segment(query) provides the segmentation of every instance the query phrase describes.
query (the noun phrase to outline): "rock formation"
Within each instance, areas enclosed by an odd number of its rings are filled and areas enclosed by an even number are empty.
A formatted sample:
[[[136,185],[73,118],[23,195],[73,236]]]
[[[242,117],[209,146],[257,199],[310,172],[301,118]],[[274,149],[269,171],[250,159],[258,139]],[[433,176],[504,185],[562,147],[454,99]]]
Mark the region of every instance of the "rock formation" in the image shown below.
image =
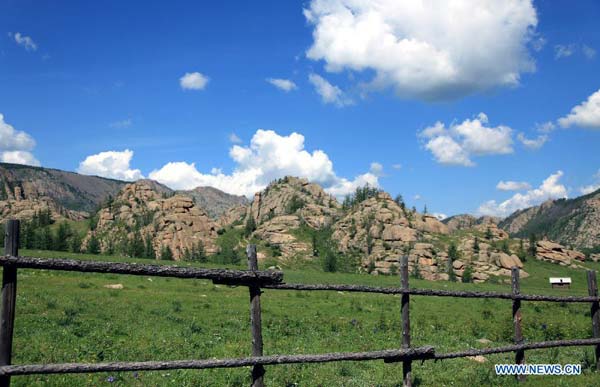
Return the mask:
[[[101,241],[102,251],[110,250],[113,244],[125,243],[132,238],[136,229],[144,239],[149,235],[152,239],[152,245],[157,255],[163,248],[169,247],[173,254],[173,258],[177,260],[181,259],[185,250],[197,246],[200,240],[207,254],[216,253],[218,249],[215,243],[217,225],[206,213],[203,209],[195,205],[192,198],[182,195],[167,197],[154,190],[145,182],[138,182],[126,185],[120,193],[104,208],[98,212],[98,221],[96,229],[90,232],[95,234]]]
[[[569,266],[575,261],[585,261],[585,254],[575,250],[568,249],[558,243],[546,240],[541,240],[536,243],[536,259],[553,263],[556,263],[563,266]]]

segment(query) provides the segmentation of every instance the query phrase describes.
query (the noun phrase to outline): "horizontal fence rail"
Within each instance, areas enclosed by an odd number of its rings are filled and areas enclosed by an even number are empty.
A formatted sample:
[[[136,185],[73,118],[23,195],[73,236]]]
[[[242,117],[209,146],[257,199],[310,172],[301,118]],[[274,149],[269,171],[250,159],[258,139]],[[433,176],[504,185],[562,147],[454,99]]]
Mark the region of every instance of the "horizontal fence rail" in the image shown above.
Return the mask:
[[[383,360],[387,363],[403,362],[403,386],[412,386],[412,360],[441,360],[473,356],[515,352],[515,364],[525,364],[524,350],[577,346],[595,346],[596,370],[600,370],[600,304],[595,271],[587,271],[588,296],[525,295],[520,293],[518,268],[512,268],[512,293],[438,290],[434,289],[415,289],[408,286],[408,257],[402,257],[400,267],[401,287],[382,287],[335,284],[288,284],[283,282],[283,273],[279,271],[259,271],[255,245],[249,245],[247,251],[249,270],[209,269],[163,265],[127,263],[22,257],[18,256],[19,234],[19,221],[11,220],[6,223],[5,242],[5,255],[0,257],[0,264],[3,268],[0,319],[0,387],[9,386],[11,376],[37,374],[56,374],[155,370],[251,367],[252,387],[264,387],[264,366],[301,363],[319,363],[339,361],[354,361]],[[17,272],[18,268],[94,273],[137,275],[210,280],[214,283],[247,286],[250,292],[250,315],[252,338],[252,356],[244,358],[132,362],[41,364],[11,365],[16,296]],[[260,297],[263,289],[305,291],[339,291],[401,295],[402,342],[397,349],[363,352],[353,352],[299,355],[263,355],[262,331]],[[515,344],[493,348],[473,349],[457,352],[437,353],[432,346],[412,347],[410,341],[410,326],[409,301],[411,295],[512,300],[512,309]],[[521,301],[574,302],[591,303],[592,338],[550,341],[526,343],[521,330]],[[516,380],[523,381],[525,375],[519,375]]]
[[[162,265],[92,261],[86,261],[70,259],[21,257],[9,256],[0,256],[0,266],[9,266],[17,268],[39,269],[82,272],[135,275],[194,279],[206,279],[218,283],[237,285],[266,284],[273,284],[282,282],[284,274],[280,271],[251,271],[220,269],[208,269],[189,267],[182,267],[170,265]]]
[[[463,298],[488,298],[531,301],[537,301],[577,303],[587,303],[596,301],[600,301],[600,297],[596,296],[562,296],[540,295],[515,294],[511,293],[491,292],[465,291],[453,291],[433,289],[422,289],[414,288],[406,289],[399,287],[379,287],[356,285],[330,284],[302,284],[282,283],[280,284],[268,284],[261,287],[267,289],[313,291],[340,291],[370,293],[400,295],[405,294],[423,296],[433,296]]]
[[[145,371],[181,369],[196,369],[229,368],[262,365],[274,365],[304,363],[319,363],[343,361],[383,360],[390,363],[410,359],[421,360],[435,358],[434,348],[429,346],[396,350],[386,350],[366,352],[349,352],[308,355],[279,355],[261,356],[232,359],[161,361],[93,363],[89,364],[79,363],[24,365],[0,366],[0,376],[13,375],[82,373],[98,372]]]

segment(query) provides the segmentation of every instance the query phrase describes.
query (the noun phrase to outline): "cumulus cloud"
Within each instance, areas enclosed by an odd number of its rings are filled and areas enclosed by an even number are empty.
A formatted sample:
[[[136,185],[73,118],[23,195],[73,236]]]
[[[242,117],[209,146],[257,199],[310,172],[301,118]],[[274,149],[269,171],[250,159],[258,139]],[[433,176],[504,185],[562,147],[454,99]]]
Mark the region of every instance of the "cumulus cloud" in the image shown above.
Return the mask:
[[[370,166],[370,173],[371,173],[376,176],[381,177],[383,174],[383,165],[377,162],[372,162]]]
[[[535,64],[530,55],[530,46],[539,47],[535,30],[538,21],[536,11],[531,0],[508,0],[499,2],[472,0],[399,1],[395,0],[312,0],[304,13],[307,20],[313,27],[313,42],[307,53],[308,59],[325,61],[326,71],[337,72],[348,69],[359,72],[370,70],[376,74],[368,84],[369,89],[392,87],[402,97],[430,100],[452,99],[497,86],[518,86],[521,73],[535,71]]]
[[[216,168],[209,173],[200,172],[194,163],[189,163],[181,161],[168,163],[159,169],[153,170],[148,176],[174,189],[191,189],[198,186],[212,186],[229,193],[250,196],[263,189],[272,181],[287,175],[304,177],[313,182],[321,184],[327,192],[339,197],[352,192],[358,187],[367,184],[378,187],[378,177],[374,172],[380,171],[377,165],[371,167],[371,171],[357,176],[352,180],[341,177],[335,173],[332,162],[324,151],[320,150],[309,151],[305,149],[304,136],[295,132],[287,136],[279,134],[271,130],[258,129],[247,146],[233,145],[228,153],[236,164],[231,174],[226,174]]]
[[[531,185],[530,184],[526,182],[508,181],[501,181],[497,184],[496,188],[499,190],[504,191],[518,191],[531,189]]]
[[[443,213],[442,213],[437,212],[433,213],[433,216],[437,218],[437,219],[441,221],[447,218],[448,217],[447,215]]]
[[[564,129],[573,126],[577,126],[592,129],[600,129],[600,89],[590,96],[589,96],[587,100],[572,108],[571,112],[566,116],[559,119],[558,122]]]
[[[334,104],[339,107],[341,107],[353,104],[353,101],[348,97],[345,94],[340,88],[330,83],[325,79],[317,74],[311,73],[309,76],[309,82],[315,87],[315,91],[320,95],[323,102],[328,104],[329,103]]]
[[[477,212],[481,215],[487,215],[505,217],[517,210],[537,205],[548,199],[567,198],[567,188],[558,181],[563,175],[563,171],[558,171],[544,180],[538,188],[528,190],[524,193],[516,193],[510,198],[498,204],[495,200],[487,201],[480,206]]]
[[[288,79],[274,78],[267,78],[266,81],[281,90],[288,92],[297,88],[297,85],[292,81]]]
[[[517,138],[524,146],[530,149],[538,149],[542,147],[548,140],[549,139],[548,135],[544,134],[539,135],[535,138],[528,138],[523,134],[525,133],[518,133]]]
[[[513,153],[512,129],[502,125],[496,127],[486,126],[490,123],[486,114],[480,113],[477,118],[464,120],[461,124],[452,123],[448,127],[439,121],[419,133],[419,137],[426,140],[425,148],[432,153],[437,162],[448,165],[475,166],[475,163],[471,160],[471,156],[478,156],[504,154]]]
[[[31,37],[27,36],[24,35],[19,32],[13,33],[15,34],[9,33],[8,35],[13,38],[17,44],[25,48],[25,50],[30,51],[36,51],[38,47]]]
[[[36,145],[35,141],[30,135],[23,131],[18,131],[11,125],[4,121],[4,116],[0,113],[0,161],[10,163],[31,165],[35,166],[39,166],[40,162],[35,158],[31,152]]]
[[[79,165],[77,172],[83,174],[92,175],[129,181],[133,181],[144,178],[140,170],[130,168],[130,162],[135,152],[127,149],[123,151],[106,151],[96,154],[88,156]]]
[[[394,164],[393,163],[392,168],[396,170],[400,170],[402,168],[402,164],[397,163],[399,164]]]
[[[186,90],[200,90],[204,89],[209,81],[208,77],[198,72],[193,72],[191,73],[187,73],[180,78],[180,85],[182,89]]]

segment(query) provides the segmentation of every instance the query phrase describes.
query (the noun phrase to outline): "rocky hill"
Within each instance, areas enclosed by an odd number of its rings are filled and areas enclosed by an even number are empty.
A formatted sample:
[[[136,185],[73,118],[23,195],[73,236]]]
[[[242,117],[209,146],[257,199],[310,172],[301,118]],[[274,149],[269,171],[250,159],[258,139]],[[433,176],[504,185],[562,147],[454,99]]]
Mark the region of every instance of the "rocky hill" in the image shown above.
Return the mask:
[[[499,223],[499,226],[515,237],[526,237],[533,234],[553,240],[565,245],[577,248],[592,248],[600,246],[600,189],[592,193],[572,199],[549,200],[540,205],[517,211]]]
[[[246,206],[249,202],[245,196],[232,195],[212,187],[198,187],[194,189],[186,191],[178,191],[187,196],[192,197],[197,205],[205,209],[210,216],[215,219],[220,217],[233,207]]]
[[[88,176],[54,169],[28,166],[15,164],[0,163],[0,200],[16,200],[15,190],[19,188],[21,199],[33,200],[42,198],[53,201],[58,206],[71,210],[91,212],[110,195],[115,195],[126,183],[121,181],[93,176]]]
[[[160,192],[147,181],[140,181],[135,183],[128,184],[98,212],[95,225],[86,238],[84,244],[89,246],[90,240],[94,238],[99,241],[100,251],[106,253],[111,253],[115,251],[131,255],[129,251],[135,249],[132,245],[150,246],[154,256],[159,256],[168,249],[170,258],[177,260],[182,259],[186,253],[198,248],[207,254],[213,254],[219,251],[215,243],[217,236],[217,225],[201,207],[195,205],[192,198],[188,196],[177,194],[170,196]]]
[[[294,232],[303,225],[312,229],[318,230],[331,226],[341,214],[341,206],[334,197],[326,193],[318,184],[310,183],[305,179],[288,176],[273,182],[261,192],[256,193],[252,202],[248,208],[245,217],[246,221],[255,224],[252,236],[264,242],[270,246],[276,246],[277,251],[284,259],[300,254],[312,254],[310,242],[300,240]]]
[[[14,164],[0,163],[0,221],[10,218],[31,219],[36,212],[43,212],[49,209],[55,220],[64,218],[74,220],[79,220],[87,218],[91,212],[110,196],[116,194],[126,182],[92,176],[86,176],[54,169],[27,166]]]

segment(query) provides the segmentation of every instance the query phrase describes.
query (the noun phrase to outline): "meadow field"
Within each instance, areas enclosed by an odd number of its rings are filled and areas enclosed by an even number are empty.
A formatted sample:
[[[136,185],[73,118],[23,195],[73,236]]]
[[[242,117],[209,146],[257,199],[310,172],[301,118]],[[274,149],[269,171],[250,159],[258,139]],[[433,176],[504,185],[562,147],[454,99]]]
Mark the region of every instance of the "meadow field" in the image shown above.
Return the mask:
[[[90,274],[19,269],[13,363],[95,362],[200,359],[250,356],[251,351],[248,288],[216,285],[209,281],[120,275]],[[364,351],[399,348],[401,340],[400,315],[400,296],[338,292],[312,292],[268,290],[261,297],[265,354],[310,354],[344,351]],[[432,345],[439,352],[512,344],[511,300],[439,298],[411,296],[412,345]],[[94,385],[153,386],[247,386],[250,380],[250,368],[235,369],[187,370],[12,377],[14,386],[71,386]],[[265,380],[267,386],[401,386],[402,365],[380,361],[297,365],[267,366]],[[523,301],[523,334],[528,341],[592,337],[589,304],[529,302]],[[492,385],[497,386],[517,385],[514,378],[495,376],[493,364],[514,362],[514,353],[486,356],[485,364],[463,359],[412,363],[416,386]],[[529,377],[523,386],[590,386],[600,384],[600,375],[593,371],[593,348],[567,348],[526,351],[528,363],[578,363],[583,365],[583,375],[566,377]],[[521,282],[522,293],[534,294],[587,295],[585,272],[529,259],[525,269],[532,275]],[[399,277],[324,272],[308,268],[297,270],[284,268],[284,281],[290,283],[332,283],[398,286]],[[432,282],[410,278],[411,287],[472,290],[511,291],[508,284],[466,284],[450,282]],[[31,250],[22,250],[19,255],[152,263],[148,260]],[[572,276],[574,286],[568,290],[550,289],[547,282],[550,275]],[[124,289],[107,289],[107,284],[122,284]],[[177,263],[181,265],[207,266],[211,264]],[[477,339],[490,339],[490,344],[480,344]],[[589,268],[598,269],[599,264],[585,263]]]

